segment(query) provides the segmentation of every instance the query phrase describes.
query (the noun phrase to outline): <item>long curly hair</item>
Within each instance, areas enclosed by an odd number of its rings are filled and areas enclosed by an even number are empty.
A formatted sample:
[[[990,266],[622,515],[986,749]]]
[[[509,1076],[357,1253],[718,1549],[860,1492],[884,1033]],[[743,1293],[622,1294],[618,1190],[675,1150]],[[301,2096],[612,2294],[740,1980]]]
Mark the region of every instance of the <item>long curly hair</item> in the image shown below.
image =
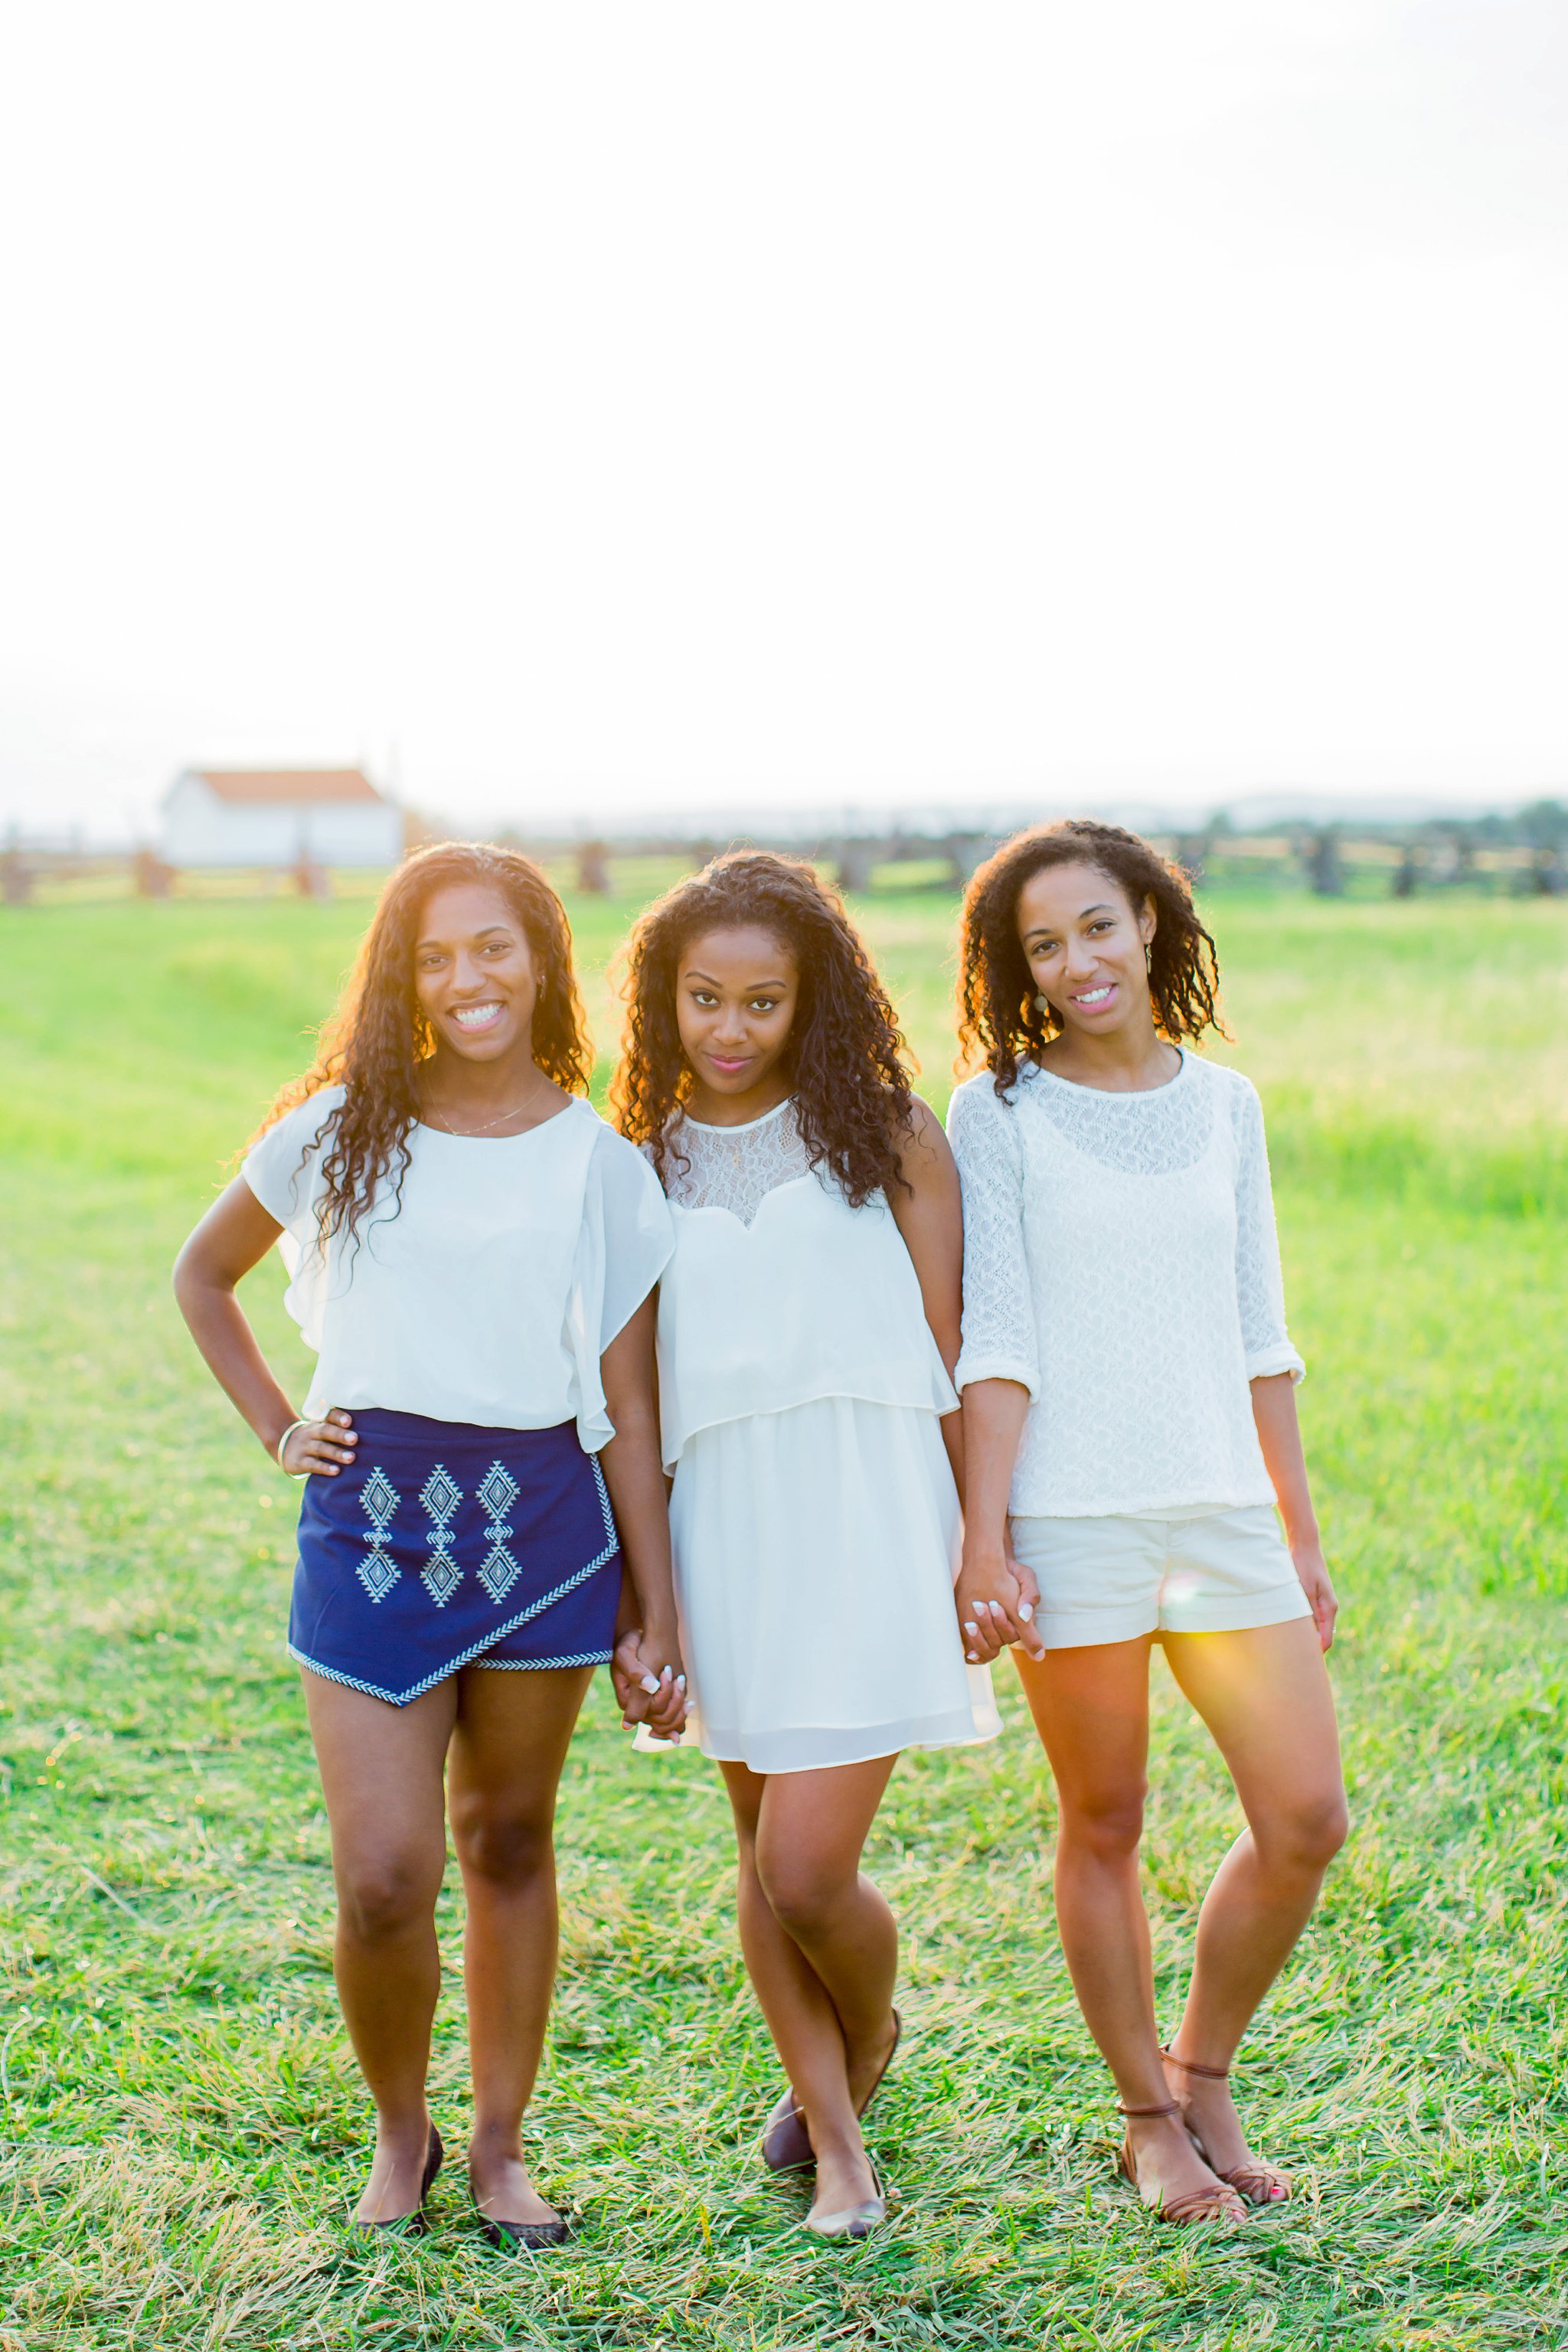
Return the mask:
[[[538,866],[516,852],[483,844],[448,843],[414,852],[389,877],[338,1006],[319,1033],[317,1055],[308,1071],[281,1088],[258,1132],[322,1088],[343,1085],[344,1102],[327,1120],[331,1140],[322,1163],[323,1191],[317,1214],[323,1242],[342,1228],[353,1239],[379,1189],[390,1175],[395,1215],[408,1160],[407,1137],[419,1115],[419,1069],[435,1051],[436,1038],[419,1007],[415,982],[415,950],[423,910],[436,890],[477,883],[496,889],[523,929],[539,973],[531,1036],[533,1060],[542,1072],[569,1092],[587,1093],[592,1055],[573,970],[571,932],[563,906]]]
[[[837,895],[803,861],[768,853],[741,851],[724,854],[673,887],[640,918],[628,941],[624,991],[628,1013],[611,1097],[621,1133],[648,1149],[662,1181],[672,1149],[669,1126],[690,1090],[692,1075],[681,1047],[677,1015],[677,977],[682,952],[692,940],[718,929],[756,927],[773,936],[795,958],[801,981],[797,1012],[786,1049],[798,1124],[813,1167],[825,1166],[853,1206],[902,1181],[898,1139],[912,1125],[912,1103],[906,1045],[889,1001]]]
[[[1219,966],[1215,941],[1197,916],[1186,874],[1133,833],[1090,819],[1069,819],[1017,834],[976,870],[965,895],[961,932],[960,1067],[982,1064],[992,1070],[999,1096],[1016,1083],[1020,1060],[1034,1057],[1062,1028],[1055,1010],[1042,1004],[1017,933],[1017,908],[1021,890],[1041,870],[1069,864],[1089,864],[1120,888],[1136,911],[1152,899],[1157,922],[1150,950],[1149,984],[1156,1028],[1167,1041],[1197,1040],[1210,1028],[1227,1037],[1219,1005]]]

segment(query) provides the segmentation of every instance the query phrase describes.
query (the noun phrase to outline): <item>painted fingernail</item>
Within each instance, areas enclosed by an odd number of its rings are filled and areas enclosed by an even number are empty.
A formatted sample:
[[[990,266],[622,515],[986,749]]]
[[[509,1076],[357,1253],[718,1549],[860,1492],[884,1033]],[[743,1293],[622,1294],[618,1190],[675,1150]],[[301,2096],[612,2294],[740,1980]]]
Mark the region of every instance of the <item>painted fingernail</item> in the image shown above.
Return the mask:
[[[978,1636],[978,1625],[971,1621],[964,1621],[964,1632],[973,1636]]]
[[[978,1654],[972,1650],[965,1652],[966,1659],[972,1663],[978,1663]]]
[[[683,1674],[676,1676],[676,1687],[683,1693],[687,1688],[687,1678]]]
[[[1034,1613],[1033,1607],[1026,1602],[1019,1604],[1017,1613],[1021,1620],[1026,1622],[1032,1622]]]
[[[650,1675],[646,1675],[641,1678],[640,1686],[648,1695],[657,1695],[661,1687],[658,1680]]]

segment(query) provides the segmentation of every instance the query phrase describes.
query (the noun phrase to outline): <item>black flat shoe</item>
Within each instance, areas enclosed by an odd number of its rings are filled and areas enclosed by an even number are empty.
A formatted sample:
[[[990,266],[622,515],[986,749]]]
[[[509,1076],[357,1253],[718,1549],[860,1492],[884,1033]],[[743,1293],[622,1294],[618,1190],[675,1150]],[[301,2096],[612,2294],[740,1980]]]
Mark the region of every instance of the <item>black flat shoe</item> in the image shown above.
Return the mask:
[[[426,2163],[420,2184],[418,2203],[411,2213],[376,2221],[354,2221],[352,2225],[356,2233],[369,2235],[389,2231],[411,2238],[427,2234],[428,2225],[423,2210],[432,2186],[444,2163],[445,2150],[437,2130],[431,2123]]]
[[[521,2223],[491,2219],[484,2214],[473,2194],[470,2184],[470,2199],[486,2241],[493,2247],[505,2251],[527,2250],[539,2251],[562,2245],[569,2242],[574,2234],[573,2223],[563,2217],[548,2222]]]

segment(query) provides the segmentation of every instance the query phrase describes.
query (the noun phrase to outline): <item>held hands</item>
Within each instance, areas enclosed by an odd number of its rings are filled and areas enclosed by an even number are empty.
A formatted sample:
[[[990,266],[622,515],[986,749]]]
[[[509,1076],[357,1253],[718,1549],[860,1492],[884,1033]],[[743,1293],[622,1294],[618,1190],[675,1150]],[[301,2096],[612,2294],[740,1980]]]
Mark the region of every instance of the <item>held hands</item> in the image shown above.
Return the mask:
[[[1338,1603],[1320,1541],[1316,1538],[1289,1544],[1293,1565],[1311,1611],[1321,1651],[1326,1654],[1332,1644]]]
[[[624,1728],[645,1723],[655,1738],[676,1738],[684,1726],[688,1708],[687,1684],[676,1633],[632,1625],[619,1630],[611,1664],[611,1678],[621,1710]]]
[[[334,1407],[321,1420],[300,1420],[288,1431],[276,1454],[281,1467],[292,1476],[318,1475],[335,1476],[340,1466],[353,1466],[359,1436],[347,1412]]]
[[[1037,1584],[1030,1570],[1014,1557],[1009,1543],[999,1546],[966,1543],[954,1596],[965,1658],[971,1663],[991,1664],[1005,1646],[1019,1645],[1035,1659],[1044,1655],[1044,1643],[1034,1622],[1039,1598]]]

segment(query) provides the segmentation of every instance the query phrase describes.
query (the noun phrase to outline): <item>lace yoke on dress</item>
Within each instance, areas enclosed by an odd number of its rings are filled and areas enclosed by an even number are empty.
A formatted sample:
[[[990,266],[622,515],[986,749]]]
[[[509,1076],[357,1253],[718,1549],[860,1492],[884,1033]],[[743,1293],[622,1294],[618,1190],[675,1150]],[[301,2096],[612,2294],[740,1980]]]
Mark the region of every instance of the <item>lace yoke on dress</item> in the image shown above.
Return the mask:
[[[714,1207],[727,1210],[747,1226],[752,1223],[764,1198],[772,1192],[811,1172],[811,1162],[789,1099],[761,1118],[739,1127],[713,1127],[679,1116],[670,1130],[664,1184],[669,1201],[686,1209]]]

